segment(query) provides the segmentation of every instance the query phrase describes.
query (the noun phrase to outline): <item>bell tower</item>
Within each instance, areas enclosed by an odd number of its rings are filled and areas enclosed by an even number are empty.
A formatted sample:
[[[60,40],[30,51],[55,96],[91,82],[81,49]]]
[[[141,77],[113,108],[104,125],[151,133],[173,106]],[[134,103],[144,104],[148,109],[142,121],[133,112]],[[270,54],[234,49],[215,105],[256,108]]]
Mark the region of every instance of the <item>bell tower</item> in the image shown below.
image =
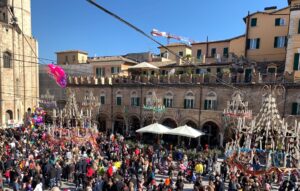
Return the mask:
[[[30,37],[32,36],[31,25],[31,0],[0,0],[0,21],[1,21],[8,24],[18,24],[18,25],[25,35]]]

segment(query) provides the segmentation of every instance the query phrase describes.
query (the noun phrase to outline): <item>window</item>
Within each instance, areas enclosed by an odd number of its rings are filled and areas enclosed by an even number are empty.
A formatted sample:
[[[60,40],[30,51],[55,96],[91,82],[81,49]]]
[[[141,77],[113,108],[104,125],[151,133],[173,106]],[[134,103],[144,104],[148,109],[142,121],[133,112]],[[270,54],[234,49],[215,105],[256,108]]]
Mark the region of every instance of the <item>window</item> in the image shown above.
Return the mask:
[[[253,27],[257,26],[257,18],[252,18],[251,21],[251,27]]]
[[[295,53],[294,56],[294,65],[293,69],[296,70],[300,70],[299,65],[299,56],[300,54],[299,53]]]
[[[285,20],[282,18],[276,18],[275,21],[275,26],[284,26],[285,24]]]
[[[259,49],[260,45],[260,38],[255,38],[257,39],[247,39],[247,49]]]
[[[211,57],[215,57],[216,53],[216,48],[212,48],[211,51]]]
[[[170,92],[166,94],[163,101],[163,105],[167,108],[172,108],[173,106],[173,94]]]
[[[276,73],[276,67],[269,67],[267,71],[268,71],[268,74],[272,74]]]
[[[194,108],[194,103],[195,97],[193,93],[191,92],[190,92],[186,94],[184,101],[184,108],[186,109],[190,109]]]
[[[197,68],[195,72],[197,74],[201,74],[201,72],[202,74],[201,69]]]
[[[120,90],[118,93],[117,91],[116,101],[116,105],[120,106],[121,104],[122,106],[122,96]]]
[[[65,56],[65,64],[68,64],[68,56]]]
[[[202,50],[200,49],[198,49],[197,52],[197,59],[201,59],[202,54]]]
[[[296,101],[297,102],[292,103],[292,115],[300,115],[300,97],[299,95]]]
[[[99,77],[104,77],[105,75],[105,68],[96,68],[96,76]]]
[[[204,106],[204,110],[216,110],[217,108],[217,97],[215,92],[209,92],[206,96]]]
[[[299,18],[298,25],[298,34],[300,34],[300,20]]]
[[[283,48],[287,46],[287,37],[285,36],[277,36],[276,38],[275,36],[274,43],[274,48]]]
[[[117,100],[116,102],[118,106],[122,105],[122,97],[119,97],[118,95]]]
[[[140,106],[140,98],[138,97],[136,92],[132,92],[131,97],[131,106],[137,106],[135,107]]]
[[[116,74],[120,73],[121,68],[119,67],[111,67],[111,74]]]
[[[183,52],[181,51],[177,54],[179,54],[179,56],[183,56]]]
[[[3,54],[3,58],[4,68],[12,68],[11,54],[8,52],[4,52]]]
[[[100,96],[100,102],[102,105],[105,104],[105,96],[106,95],[102,94]]]
[[[72,58],[73,63],[74,63],[76,59],[75,55],[73,55]]]
[[[228,53],[228,47],[225,47],[223,50],[223,56],[227,58],[228,58],[229,54]]]

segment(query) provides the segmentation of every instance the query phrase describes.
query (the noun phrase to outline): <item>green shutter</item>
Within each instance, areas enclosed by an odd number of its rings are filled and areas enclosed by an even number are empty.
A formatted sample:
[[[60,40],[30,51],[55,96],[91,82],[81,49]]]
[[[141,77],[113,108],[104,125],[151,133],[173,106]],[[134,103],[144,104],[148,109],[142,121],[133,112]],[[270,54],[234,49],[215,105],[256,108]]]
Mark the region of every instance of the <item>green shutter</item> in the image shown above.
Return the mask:
[[[207,110],[208,108],[208,100],[205,100],[204,105],[204,110]]]
[[[252,18],[251,21],[251,27],[257,26],[257,18]]]
[[[163,105],[166,106],[166,98],[164,98],[163,101]]]
[[[223,55],[224,57],[228,57],[228,47],[225,47],[223,50]]]
[[[101,104],[105,104],[105,97],[103,96],[100,97],[101,101]]]
[[[121,105],[122,103],[121,97],[117,97],[117,105]]]
[[[246,44],[246,48],[249,49],[250,49],[250,39],[247,39]]]
[[[300,34],[300,20],[299,18],[298,27],[298,34]]]
[[[172,105],[173,102],[173,99],[171,99],[170,102],[170,107],[173,107],[173,103]]]
[[[111,67],[111,74],[115,73],[114,72],[114,67]]]
[[[281,19],[280,18],[276,18],[275,21],[275,26],[280,26],[280,21]]]
[[[278,46],[278,37],[275,37],[274,42],[274,48],[277,48]]]
[[[292,103],[292,115],[297,115],[298,113],[297,114],[298,107],[298,103]]]
[[[260,38],[255,39],[257,40],[256,45],[256,49],[259,49],[260,47]]]
[[[214,105],[213,106],[214,110],[217,110],[217,100],[214,100],[213,103]]]
[[[191,104],[190,108],[194,108],[194,100],[192,98],[191,103]]]
[[[285,38],[284,46],[287,47],[288,39],[288,37],[286,35]]]
[[[202,51],[203,50],[199,49],[197,51],[197,59],[201,59]]]
[[[299,53],[295,53],[294,56],[294,68],[292,69],[296,70],[299,70]]]
[[[187,101],[188,100],[184,99],[184,108],[187,108]]]
[[[138,96],[136,99],[136,106],[140,106],[140,98]]]

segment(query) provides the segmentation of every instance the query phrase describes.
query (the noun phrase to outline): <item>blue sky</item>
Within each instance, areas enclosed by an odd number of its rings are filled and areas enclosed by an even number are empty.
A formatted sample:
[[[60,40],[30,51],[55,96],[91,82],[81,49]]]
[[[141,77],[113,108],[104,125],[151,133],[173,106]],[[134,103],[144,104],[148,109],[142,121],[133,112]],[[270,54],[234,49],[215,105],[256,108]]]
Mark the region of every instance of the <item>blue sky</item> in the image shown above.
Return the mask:
[[[156,44],[125,25],[96,8],[84,0],[32,0],[32,19],[33,35],[39,42],[39,56],[42,58],[56,59],[55,52],[63,50],[76,49],[87,51],[89,56],[120,55],[133,52],[141,52],[146,51],[159,52]],[[218,40],[228,38],[245,33],[245,26],[242,18],[247,15],[248,11],[253,12],[259,11],[269,6],[276,6],[280,8],[287,6],[287,0],[178,0],[96,0],[98,3],[132,23],[148,33],[154,28],[174,34],[191,38],[197,41],[204,41],[208,35],[209,40]],[[165,44],[167,39],[156,37],[156,39]]]

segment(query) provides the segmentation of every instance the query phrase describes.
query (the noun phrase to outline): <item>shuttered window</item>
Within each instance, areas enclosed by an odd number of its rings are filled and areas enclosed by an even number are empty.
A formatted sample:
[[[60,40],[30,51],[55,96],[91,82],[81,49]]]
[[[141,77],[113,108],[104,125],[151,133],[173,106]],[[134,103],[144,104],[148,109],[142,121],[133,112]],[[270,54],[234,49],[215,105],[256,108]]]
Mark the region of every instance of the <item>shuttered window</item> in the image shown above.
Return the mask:
[[[299,104],[295,102],[293,103],[292,104],[292,115],[299,115],[300,113],[299,108]]]
[[[251,21],[251,27],[253,27],[257,26],[257,18],[252,18]]]
[[[295,70],[299,70],[299,53],[295,53],[294,56],[294,65],[293,69]]]

